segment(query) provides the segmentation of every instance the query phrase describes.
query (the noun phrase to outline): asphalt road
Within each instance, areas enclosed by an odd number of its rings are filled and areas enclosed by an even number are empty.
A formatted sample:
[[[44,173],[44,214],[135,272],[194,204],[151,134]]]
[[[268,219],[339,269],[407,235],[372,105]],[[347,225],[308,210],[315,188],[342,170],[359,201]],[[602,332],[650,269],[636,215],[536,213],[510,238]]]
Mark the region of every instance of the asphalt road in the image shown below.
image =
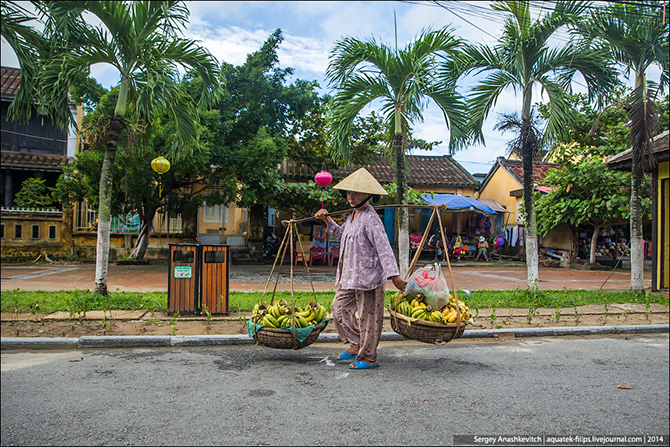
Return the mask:
[[[410,342],[384,342],[379,349],[380,368],[364,371],[350,371],[345,364],[329,366],[319,360],[336,357],[343,349],[341,344],[317,344],[295,352],[248,346],[2,352],[1,395],[1,445],[450,445],[454,435],[667,435],[669,423],[668,334],[458,341],[439,346]]]

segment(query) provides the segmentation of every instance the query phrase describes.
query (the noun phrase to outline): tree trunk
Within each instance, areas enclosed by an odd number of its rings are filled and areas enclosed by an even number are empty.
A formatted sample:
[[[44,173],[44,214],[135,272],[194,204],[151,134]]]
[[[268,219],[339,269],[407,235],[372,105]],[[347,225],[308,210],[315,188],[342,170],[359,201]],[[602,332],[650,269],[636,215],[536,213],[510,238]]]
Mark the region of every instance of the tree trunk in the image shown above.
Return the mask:
[[[631,290],[641,294],[644,290],[643,284],[644,264],[643,241],[642,220],[642,212],[640,194],[641,187],[643,179],[643,170],[640,164],[633,162],[631,172],[631,191],[630,214],[631,250]]]
[[[633,141],[632,150],[631,181],[630,219],[631,247],[631,290],[638,293],[644,292],[643,285],[644,263],[642,221],[643,215],[641,207],[641,201],[640,194],[644,173],[642,165],[642,158],[641,154],[643,149],[636,142],[640,140],[631,134]],[[646,77],[643,71],[637,70],[635,85],[636,89],[642,85],[646,85]],[[646,101],[646,92],[642,97],[642,101]]]
[[[595,264],[596,262],[596,249],[598,237],[600,230],[603,226],[601,225],[594,225],[594,232],[592,236],[591,245],[590,257],[589,260],[590,264]]]
[[[97,236],[96,259],[96,271],[94,288],[94,292],[102,295],[107,296],[107,278],[109,254],[111,219],[111,209],[113,178],[113,169],[121,125],[123,117],[117,113],[111,120],[110,125],[110,129],[101,174],[99,189],[98,225]]]
[[[409,265],[409,240],[408,209],[403,207],[398,209],[398,257],[400,274],[404,277],[408,271]],[[407,179],[405,169],[404,160],[403,141],[404,137],[402,133],[396,133],[394,140],[396,163],[397,186],[398,200],[400,204],[407,204],[408,200],[407,187]]]
[[[525,233],[527,273],[527,288],[533,290],[538,288],[538,281],[539,277],[538,270],[538,246],[536,216],[534,205],[533,155],[534,149],[529,142],[527,137],[530,131],[531,122],[529,118],[524,117],[521,131],[523,144],[522,148],[524,173],[524,204],[526,212]]]
[[[139,260],[143,260],[149,241],[150,231],[156,211],[156,209],[149,209],[146,215],[144,220],[143,225],[139,233],[137,241],[133,251],[130,256],[131,259]]]

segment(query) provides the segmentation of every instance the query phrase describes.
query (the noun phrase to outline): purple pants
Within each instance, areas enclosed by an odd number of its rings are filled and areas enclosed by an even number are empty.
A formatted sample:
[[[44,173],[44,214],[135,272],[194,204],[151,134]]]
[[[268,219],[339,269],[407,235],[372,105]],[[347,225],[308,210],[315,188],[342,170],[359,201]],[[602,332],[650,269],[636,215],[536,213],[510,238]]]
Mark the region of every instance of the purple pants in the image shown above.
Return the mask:
[[[373,364],[377,362],[377,348],[381,335],[383,323],[384,295],[384,286],[368,291],[360,290],[342,289],[338,287],[332,305],[332,313],[334,325],[343,343],[350,343],[352,347],[358,348],[358,354],[355,361],[364,360]],[[355,317],[357,310],[359,318]]]

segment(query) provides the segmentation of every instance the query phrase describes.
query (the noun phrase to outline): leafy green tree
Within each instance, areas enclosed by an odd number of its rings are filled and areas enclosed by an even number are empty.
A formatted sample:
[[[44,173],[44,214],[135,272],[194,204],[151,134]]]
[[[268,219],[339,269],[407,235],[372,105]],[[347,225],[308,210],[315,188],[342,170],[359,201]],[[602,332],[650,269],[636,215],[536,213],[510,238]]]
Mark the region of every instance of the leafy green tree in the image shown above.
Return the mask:
[[[224,204],[233,203],[237,206],[250,209],[249,247],[252,255],[261,256],[264,233],[263,217],[266,205],[271,205],[283,182],[278,168],[289,150],[289,143],[301,129],[297,123],[320,106],[315,82],[299,80],[288,85],[287,78],[293,72],[291,68],[283,69],[278,67],[277,49],[283,40],[281,30],[277,29],[266,41],[259,50],[248,55],[244,64],[239,66],[224,64],[221,71],[221,81],[225,86],[225,93],[213,108],[218,114],[203,122],[206,128],[200,140],[208,147],[212,169],[211,175],[203,177],[202,188],[210,192],[206,199],[208,204]],[[199,81],[196,77],[192,85],[196,85]]]
[[[277,169],[286,152],[286,139],[291,135],[291,124],[301,118],[301,108],[316,96],[313,84],[300,82],[298,87],[285,85],[286,71],[277,69],[276,51],[281,39],[280,32],[275,32],[260,50],[249,55],[245,64],[236,67],[225,66],[222,98],[209,109],[199,111],[198,137],[190,156],[172,165],[170,170],[161,177],[163,195],[158,198],[158,175],[149,168],[150,162],[156,155],[165,155],[177,137],[177,123],[167,115],[159,115],[151,127],[129,124],[120,134],[113,189],[112,215],[134,213],[139,214],[143,224],[132,256],[140,260],[146,248],[148,232],[154,215],[159,210],[182,215],[185,232],[194,226],[198,208],[205,202],[209,205],[232,203],[240,207],[251,207],[256,214],[263,213],[263,206],[269,204],[283,184]],[[80,197],[83,191],[91,203],[98,203],[97,191],[82,187],[91,175],[99,178],[101,167],[93,163],[99,156],[79,154],[73,167],[80,175],[63,177],[63,196]],[[97,123],[113,112],[118,92],[117,88],[103,98],[96,111],[86,116],[84,128],[91,142],[92,151],[104,151],[104,127]],[[202,80],[197,72],[188,72],[178,86],[197,101],[200,93]],[[136,134],[141,131],[146,134],[138,141]],[[245,111],[255,107],[255,112],[249,116]],[[130,109],[128,117],[134,116],[134,109]],[[102,127],[102,138],[96,137]],[[259,101],[268,105],[259,107]]]
[[[120,133],[113,173],[113,188],[110,209],[111,216],[137,215],[140,219],[141,226],[131,258],[142,260],[148,244],[148,238],[155,214],[160,210],[178,212],[187,207],[189,199],[195,200],[195,210],[202,202],[202,197],[188,198],[182,189],[189,189],[197,180],[198,176],[210,173],[206,150],[198,140],[191,156],[174,165],[162,178],[150,168],[151,161],[157,156],[165,153],[176,133],[174,120],[165,119],[155,122],[150,135],[140,139],[138,148],[137,130],[123,128]],[[106,145],[103,122],[114,112],[120,87],[116,87],[102,97],[95,110],[87,114],[83,119],[82,130],[90,145],[89,150],[77,154],[65,169],[57,184],[57,195],[61,203],[70,205],[86,199],[90,207],[97,208],[99,201],[99,185]],[[160,180],[161,188],[157,187]]]
[[[469,44],[444,67],[456,78],[470,74],[488,73],[488,77],[474,86],[468,98],[468,113],[471,128],[476,139],[483,142],[482,125],[501,94],[509,86],[522,93],[522,101],[520,138],[524,170],[524,207],[526,211],[525,232],[527,259],[527,287],[537,288],[538,266],[537,224],[534,197],[533,156],[538,147],[535,143],[539,142],[532,130],[531,115],[533,100],[533,87],[540,86],[549,99],[550,113],[543,138],[551,139],[559,135],[568,127],[571,117],[568,98],[571,82],[576,73],[580,73],[587,82],[589,99],[596,101],[617,83],[615,71],[608,66],[608,58],[605,50],[571,38],[566,44],[556,48],[550,47],[550,40],[560,30],[578,24],[589,3],[578,1],[556,1],[554,7],[535,19],[530,15],[530,1],[510,1],[492,2],[492,9],[507,13],[500,39],[492,46],[480,44]]]
[[[553,188],[548,195],[538,195],[537,202],[538,229],[540,234],[546,235],[550,229],[561,223],[568,223],[573,226],[590,225],[595,228],[591,241],[590,264],[596,263],[596,245],[600,230],[609,225],[620,224],[629,220],[630,186],[630,173],[609,170],[605,163],[606,158],[626,147],[628,133],[622,124],[610,131],[612,138],[609,145],[597,147],[585,151],[583,147],[578,145],[562,145],[557,152],[556,162],[562,169],[552,169],[545,177],[542,183]],[[649,199],[645,199],[643,205],[647,213],[651,218],[651,204]],[[615,134],[619,134],[618,144],[614,144]],[[645,191],[649,193],[649,183],[645,181]]]
[[[452,80],[438,75],[438,63],[451,57],[457,50],[461,42],[447,29],[436,31],[425,31],[403,49],[394,50],[373,40],[364,41],[348,37],[337,42],[331,54],[331,60],[326,74],[336,89],[329,121],[330,135],[334,151],[347,164],[351,163],[350,135],[354,121],[363,108],[377,101],[381,101],[381,111],[392,137],[387,139],[390,158],[395,164],[398,187],[398,199],[401,204],[407,204],[407,184],[404,152],[407,148],[406,137],[413,124],[423,119],[422,112],[428,101],[435,102],[444,114],[445,122],[450,131],[450,147],[452,152],[460,148],[467,138],[463,104]],[[400,270],[403,275],[408,270],[409,254],[408,214],[406,208],[401,208],[399,214],[399,233],[398,242]]]
[[[63,128],[72,120],[68,107],[68,91],[93,64],[103,63],[110,64],[120,72],[119,93],[113,116],[109,117],[104,134],[106,139],[105,154],[99,183],[98,242],[96,253],[96,273],[94,292],[107,295],[107,273],[114,164],[121,130],[127,122],[125,117],[129,110],[143,127],[150,129],[159,117],[166,114],[176,123],[177,135],[165,154],[174,162],[181,161],[191,153],[197,137],[197,118],[196,105],[176,81],[179,66],[197,71],[202,80],[198,105],[205,108],[217,97],[218,87],[215,60],[192,40],[180,38],[176,36],[187,23],[188,11],[180,1],[138,1],[129,3],[112,1],[91,1],[75,2],[64,1],[45,3],[53,26],[47,27],[50,39],[70,41],[67,50],[44,61],[38,77],[39,93],[51,106],[51,117]],[[82,19],[85,12],[99,20],[99,25],[92,25]],[[64,33],[73,28],[76,23],[77,33],[71,36]]]
[[[632,150],[630,219],[631,235],[631,289],[643,293],[643,245],[642,222],[644,214],[642,203],[642,194],[645,172],[653,168],[655,162],[651,147],[651,139],[656,131],[660,111],[654,101],[659,91],[668,86],[669,43],[668,27],[664,17],[666,5],[659,1],[651,1],[643,3],[632,2],[608,3],[606,7],[594,9],[590,19],[583,28],[583,33],[607,44],[611,50],[610,57],[623,68],[625,73],[633,72],[635,77],[635,88],[626,109],[629,117],[630,135]],[[646,79],[647,68],[655,64],[661,68],[660,84],[658,85]]]
[[[45,179],[31,177],[27,179],[23,182],[20,190],[17,194],[14,201],[16,206],[27,208],[46,208],[54,205],[54,201],[51,193],[45,183]]]

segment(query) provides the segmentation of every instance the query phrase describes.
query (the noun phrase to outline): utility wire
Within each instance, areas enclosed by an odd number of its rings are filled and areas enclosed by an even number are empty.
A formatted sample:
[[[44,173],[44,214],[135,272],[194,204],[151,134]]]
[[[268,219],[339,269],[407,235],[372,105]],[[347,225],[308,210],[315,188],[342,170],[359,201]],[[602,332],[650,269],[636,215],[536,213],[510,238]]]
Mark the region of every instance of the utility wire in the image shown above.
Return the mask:
[[[11,134],[21,136],[38,139],[62,143],[66,143],[69,141],[65,140],[59,140],[61,139],[43,137],[12,131],[5,129],[1,129],[2,132]],[[73,138],[75,137],[70,137]]]

